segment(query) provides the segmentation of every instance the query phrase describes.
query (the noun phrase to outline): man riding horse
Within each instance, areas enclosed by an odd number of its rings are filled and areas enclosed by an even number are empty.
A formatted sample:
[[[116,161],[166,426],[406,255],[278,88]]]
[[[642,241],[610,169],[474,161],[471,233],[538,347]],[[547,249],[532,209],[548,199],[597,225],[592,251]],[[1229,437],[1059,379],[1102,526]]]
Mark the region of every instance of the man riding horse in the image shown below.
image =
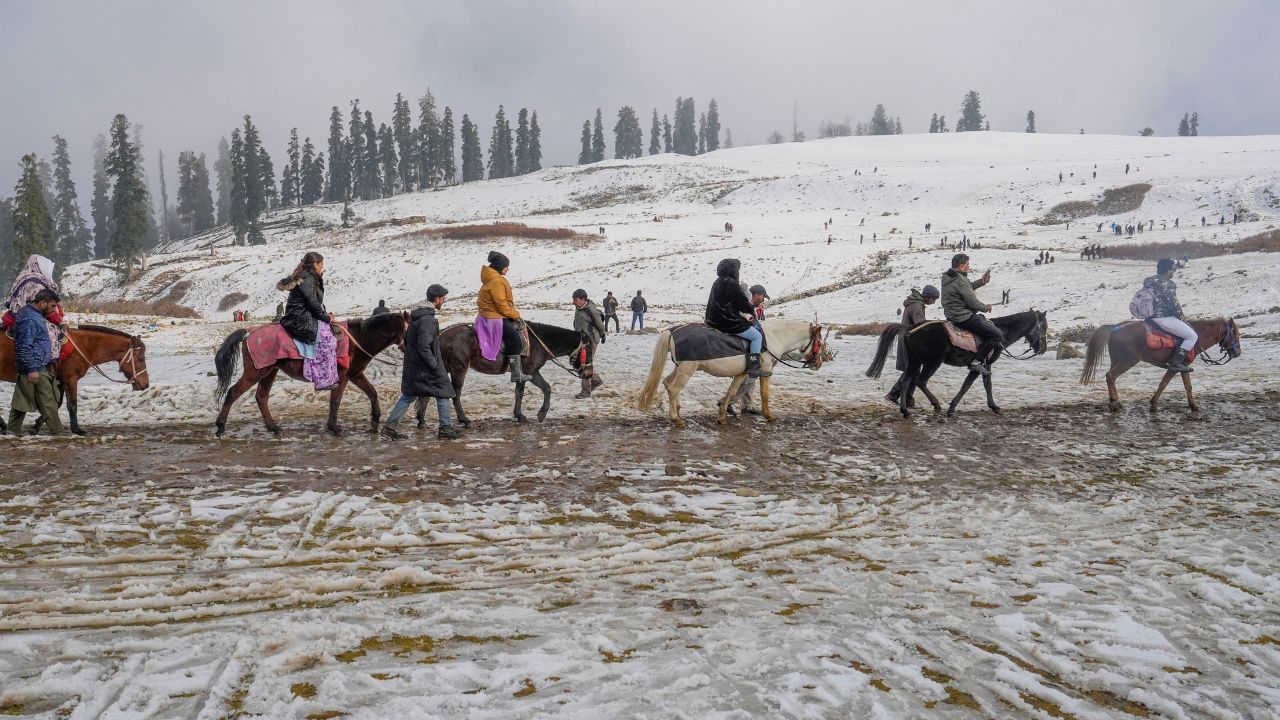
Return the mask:
[[[990,375],[990,365],[993,355],[999,352],[1005,339],[1000,330],[981,313],[992,311],[992,306],[981,302],[974,291],[990,282],[989,269],[977,282],[969,281],[970,259],[967,254],[959,253],[952,257],[951,268],[942,275],[941,301],[946,319],[953,324],[978,336],[980,340],[974,359],[968,368],[983,375]]]
[[[1153,295],[1153,316],[1149,318],[1151,322],[1181,341],[1179,347],[1175,349],[1169,361],[1168,369],[1179,372],[1192,372],[1187,356],[1197,347],[1198,333],[1185,322],[1183,311],[1177,298],[1177,287],[1172,278],[1178,265],[1170,257],[1158,260],[1156,274],[1145,279],[1142,287]]]

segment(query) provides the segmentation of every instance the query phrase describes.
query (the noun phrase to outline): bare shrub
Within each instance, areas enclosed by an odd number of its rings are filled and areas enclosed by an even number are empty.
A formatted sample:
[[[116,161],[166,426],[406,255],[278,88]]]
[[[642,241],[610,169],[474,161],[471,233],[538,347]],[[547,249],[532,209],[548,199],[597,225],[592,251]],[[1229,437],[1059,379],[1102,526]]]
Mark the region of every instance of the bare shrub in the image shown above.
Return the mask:
[[[1104,190],[1101,198],[1096,201],[1066,201],[1053,206],[1045,216],[1031,221],[1032,224],[1043,225],[1061,224],[1073,220],[1094,215],[1118,214],[1134,211],[1141,207],[1146,195],[1153,187],[1147,183],[1138,183],[1131,185]]]
[[[1105,247],[1106,258],[1141,260],[1156,260],[1167,257],[1172,258],[1201,258],[1248,252],[1280,252],[1280,230],[1270,230],[1241,239],[1233,243],[1220,244],[1198,241],[1182,241],[1170,243],[1118,244]]]
[[[237,291],[229,293],[220,300],[218,306],[218,311],[224,311],[230,309],[248,299],[249,296],[245,293]]]
[[[579,233],[567,228],[554,228],[532,227],[522,223],[506,222],[498,222],[489,224],[461,225],[444,228],[438,231],[440,236],[446,239],[484,239],[506,237],[514,237],[530,239],[546,239],[563,240],[579,238]]]
[[[160,316],[199,319],[203,316],[191,308],[180,305],[173,301],[166,299],[151,302],[137,301],[105,301],[73,298],[64,302],[63,307],[68,312],[79,313]]]
[[[1096,326],[1088,324],[1065,327],[1060,330],[1056,331],[1056,336],[1059,341],[1071,343],[1086,343],[1093,335],[1097,328]]]
[[[878,337],[886,328],[897,323],[855,323],[851,324],[830,324],[823,329],[829,329],[838,334],[846,336],[874,336]]]
[[[180,303],[192,286],[192,281],[188,279],[184,279],[179,281],[173,285],[161,300],[176,303]]]

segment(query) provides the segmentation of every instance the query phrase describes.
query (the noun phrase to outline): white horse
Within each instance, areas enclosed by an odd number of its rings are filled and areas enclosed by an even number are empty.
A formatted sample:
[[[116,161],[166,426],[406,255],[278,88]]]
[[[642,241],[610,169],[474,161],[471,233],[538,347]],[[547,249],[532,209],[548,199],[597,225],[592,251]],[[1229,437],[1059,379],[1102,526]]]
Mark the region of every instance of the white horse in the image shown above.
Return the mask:
[[[823,356],[821,326],[801,320],[765,319],[761,324],[766,341],[766,349],[761,355],[761,370],[771,371],[779,359],[794,351],[803,355],[803,367],[817,369],[822,365]],[[684,422],[680,417],[678,395],[696,371],[700,370],[717,377],[732,377],[733,381],[719,404],[718,423],[727,424],[727,408],[730,399],[747,377],[745,355],[736,355],[718,359],[694,361],[676,361],[673,372],[663,380],[669,397],[669,418],[678,427],[684,427]],[[661,332],[656,346],[647,380],[638,398],[640,410],[649,410],[653,405],[657,387],[668,357],[672,357],[672,330]],[[770,377],[760,377],[760,387],[762,414],[769,423],[776,419],[770,409]]]

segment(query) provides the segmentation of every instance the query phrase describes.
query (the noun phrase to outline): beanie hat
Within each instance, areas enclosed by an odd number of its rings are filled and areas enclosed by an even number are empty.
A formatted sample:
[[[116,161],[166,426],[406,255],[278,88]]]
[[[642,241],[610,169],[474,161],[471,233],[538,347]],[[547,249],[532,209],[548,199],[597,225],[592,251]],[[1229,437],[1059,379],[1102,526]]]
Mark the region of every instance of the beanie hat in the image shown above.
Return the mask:
[[[508,267],[510,263],[509,259],[503,254],[497,251],[490,251],[487,257],[487,261],[490,267],[499,272]]]
[[[579,299],[584,300],[588,299],[587,292],[583,289],[576,289],[572,294],[572,299]]]
[[[926,285],[920,294],[925,298],[940,298],[940,291],[933,285]]]

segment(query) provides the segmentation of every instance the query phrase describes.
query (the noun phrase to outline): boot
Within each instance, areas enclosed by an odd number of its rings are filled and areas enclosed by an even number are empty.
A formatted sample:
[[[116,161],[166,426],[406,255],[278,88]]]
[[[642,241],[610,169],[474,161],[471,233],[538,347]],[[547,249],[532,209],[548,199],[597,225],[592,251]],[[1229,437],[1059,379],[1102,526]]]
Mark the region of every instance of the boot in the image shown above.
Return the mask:
[[[525,375],[522,370],[521,355],[517,354],[507,356],[510,367],[511,374],[510,378],[512,383],[519,382],[526,382],[532,380],[532,376]]]
[[[463,436],[451,425],[444,425],[439,427],[437,435],[438,439],[443,440],[452,440],[459,439]]]
[[[1188,352],[1180,347],[1174,350],[1167,365],[1167,369],[1179,372],[1192,372],[1193,370],[1188,361]]]
[[[746,357],[746,363],[748,375],[753,378],[768,377],[772,374],[770,371],[763,370],[760,363],[761,359],[759,353],[749,353]]]
[[[395,441],[396,440],[404,439],[406,436],[400,432],[393,426],[384,424],[380,430],[380,434],[389,440]]]

